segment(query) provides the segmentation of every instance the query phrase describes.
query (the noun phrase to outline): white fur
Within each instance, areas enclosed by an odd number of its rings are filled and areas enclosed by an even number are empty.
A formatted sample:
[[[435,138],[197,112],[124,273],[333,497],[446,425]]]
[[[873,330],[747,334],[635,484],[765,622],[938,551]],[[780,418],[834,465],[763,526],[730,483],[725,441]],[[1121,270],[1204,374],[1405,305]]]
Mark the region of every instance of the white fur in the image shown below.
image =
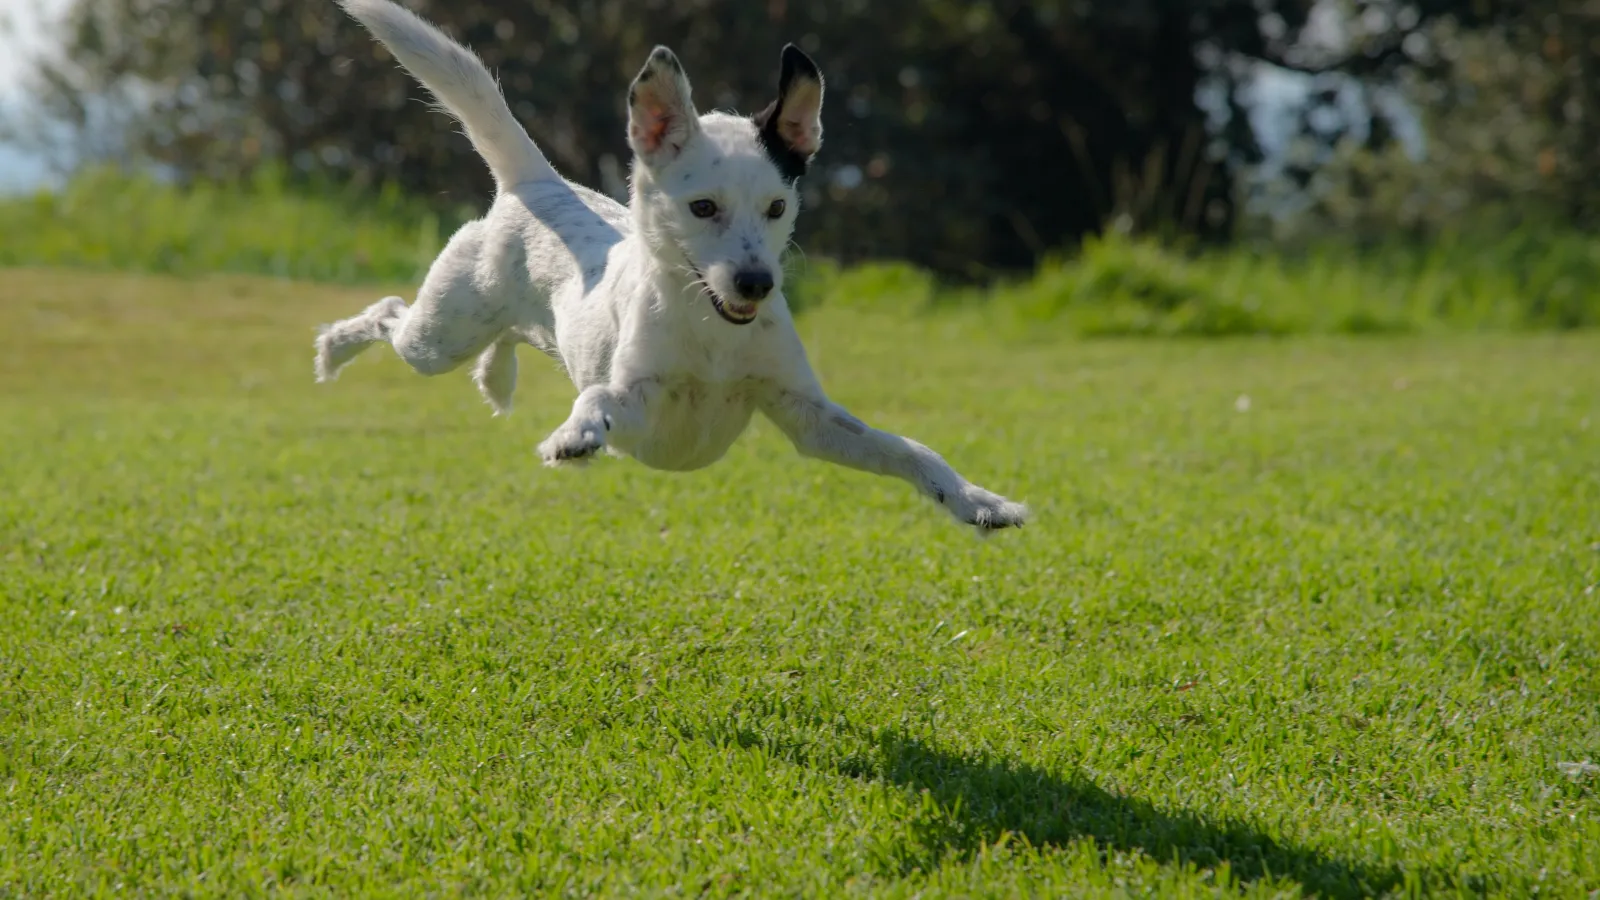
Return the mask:
[[[495,176],[499,193],[486,216],[459,229],[431,267],[412,306],[388,296],[360,314],[324,328],[317,342],[317,379],[329,380],[363,348],[384,340],[415,370],[427,376],[453,370],[476,356],[475,381],[497,413],[509,412],[516,378],[515,344],[528,342],[561,363],[580,392],[566,421],[538,446],[546,465],[586,460],[603,448],[663,470],[694,470],[720,460],[758,409],[779,427],[803,455],[905,480],[980,532],[1023,524],[1027,508],[967,482],[932,450],[912,440],[870,428],[825,396],[809,364],[783,297],[780,255],[791,235],[799,197],[765,151],[753,120],[724,113],[697,114],[680,64],[664,47],[651,55],[631,93],[629,139],[636,156],[629,207],[560,178],[512,116],[492,77],[474,55],[390,0],[340,0],[464,126]],[[821,78],[817,77],[776,110],[786,144],[807,159],[820,143]],[[763,300],[741,295],[734,276],[741,271],[770,273],[774,287]],[[691,202],[714,200],[718,214],[706,219],[690,213]],[[781,216],[770,218],[774,200],[784,201]]]

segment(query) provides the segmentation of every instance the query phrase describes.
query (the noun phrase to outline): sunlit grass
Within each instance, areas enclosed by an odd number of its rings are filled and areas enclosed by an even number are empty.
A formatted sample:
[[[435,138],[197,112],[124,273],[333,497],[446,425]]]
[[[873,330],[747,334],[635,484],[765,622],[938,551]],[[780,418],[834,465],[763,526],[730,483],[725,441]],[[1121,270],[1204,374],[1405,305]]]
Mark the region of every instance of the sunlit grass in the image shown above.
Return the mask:
[[[1428,893],[1582,897],[1600,887],[1600,774],[1575,763],[1600,760],[1600,339],[1585,335],[1082,342],[1039,335],[1022,342],[970,309],[906,316],[823,302],[801,324],[829,390],[866,420],[924,439],[975,480],[1034,505],[1030,527],[980,543],[905,486],[802,461],[762,424],[713,470],[674,476],[611,460],[574,473],[539,468],[533,446],[564,417],[573,392],[549,364],[527,354],[516,416],[493,420],[462,374],[427,381],[376,351],[331,386],[310,383],[311,326],[362,307],[379,291],[237,277],[191,279],[8,269],[0,327],[0,895],[174,894],[809,896],[1171,896]]]

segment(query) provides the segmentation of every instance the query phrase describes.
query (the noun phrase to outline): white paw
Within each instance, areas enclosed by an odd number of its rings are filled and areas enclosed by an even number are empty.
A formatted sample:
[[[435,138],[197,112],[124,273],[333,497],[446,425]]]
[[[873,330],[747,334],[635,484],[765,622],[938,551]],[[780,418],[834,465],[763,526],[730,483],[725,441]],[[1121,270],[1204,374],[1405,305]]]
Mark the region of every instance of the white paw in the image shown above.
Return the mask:
[[[604,446],[604,426],[575,424],[569,421],[561,427],[540,444],[538,450],[545,465],[554,467],[567,464],[587,462]]]
[[[979,533],[985,535],[997,530],[1024,526],[1030,512],[1024,504],[1018,503],[974,485],[967,484],[938,498],[947,510],[959,520],[976,528]]]
[[[359,343],[352,347],[348,343],[342,344],[337,341],[332,325],[319,326],[318,335],[315,344],[314,372],[317,383],[326,383],[335,380],[343,367],[351,361],[366,346]]]

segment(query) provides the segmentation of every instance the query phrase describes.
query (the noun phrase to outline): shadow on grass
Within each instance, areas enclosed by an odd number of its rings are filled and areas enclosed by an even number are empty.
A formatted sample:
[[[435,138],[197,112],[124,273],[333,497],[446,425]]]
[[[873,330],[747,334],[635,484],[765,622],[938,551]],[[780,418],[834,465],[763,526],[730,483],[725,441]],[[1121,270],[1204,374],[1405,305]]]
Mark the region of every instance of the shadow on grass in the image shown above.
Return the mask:
[[[1163,810],[1144,800],[1108,791],[1080,773],[1063,777],[1029,764],[986,756],[952,753],[892,730],[840,736],[853,751],[829,751],[824,742],[777,739],[739,728],[715,728],[698,736],[720,745],[762,750],[782,760],[863,780],[891,784],[932,799],[910,825],[911,839],[897,855],[899,875],[931,870],[951,856],[964,859],[1010,835],[1038,848],[1060,847],[1085,838],[1093,839],[1103,860],[1110,854],[1137,852],[1166,865],[1218,870],[1225,866],[1230,880],[1241,886],[1266,879],[1295,881],[1309,894],[1334,898],[1358,898],[1389,894],[1408,881],[1398,868],[1372,866],[1281,841],[1243,823],[1183,810]]]

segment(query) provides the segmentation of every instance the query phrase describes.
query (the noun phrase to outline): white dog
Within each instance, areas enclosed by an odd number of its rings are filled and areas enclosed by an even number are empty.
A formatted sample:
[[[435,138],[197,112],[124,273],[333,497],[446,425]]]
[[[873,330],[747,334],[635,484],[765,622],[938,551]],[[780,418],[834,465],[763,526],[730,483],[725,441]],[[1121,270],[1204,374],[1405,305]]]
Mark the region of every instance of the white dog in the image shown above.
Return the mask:
[[[339,0],[461,124],[497,181],[497,198],[487,215],[460,228],[434,263],[410,308],[398,297],[385,298],[358,315],[324,328],[317,342],[316,376],[327,381],[368,345],[387,341],[410,366],[426,376],[447,372],[476,356],[476,383],[498,413],[508,412],[516,381],[515,345],[528,342],[561,363],[580,392],[567,421],[538,446],[546,465],[587,459],[604,447],[662,470],[696,470],[720,459],[759,408],[805,455],[906,481],[981,532],[1024,524],[1027,508],[966,481],[932,450],[911,440],[871,428],[828,399],[814,376],[784,300],[780,256],[791,236],[799,203],[795,184],[820,146],[823,79],[813,62],[793,44],[783,49],[777,99],[755,117],[696,112],[683,66],[668,48],[656,47],[630,87],[628,141],[635,155],[629,206],[562,179],[513,116],[491,75],[475,55],[391,0]]]

